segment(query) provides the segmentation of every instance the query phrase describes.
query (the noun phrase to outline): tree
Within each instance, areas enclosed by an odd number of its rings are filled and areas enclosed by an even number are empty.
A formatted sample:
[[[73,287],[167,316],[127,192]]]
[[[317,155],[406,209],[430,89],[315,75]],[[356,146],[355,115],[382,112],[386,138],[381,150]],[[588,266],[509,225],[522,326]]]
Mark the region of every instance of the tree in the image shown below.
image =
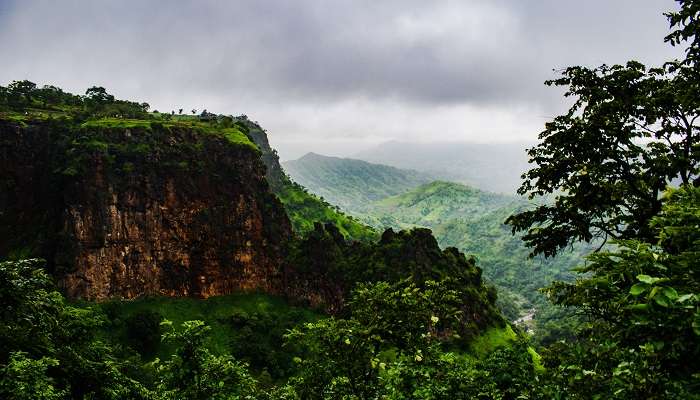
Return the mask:
[[[0,374],[3,378],[0,382],[0,393],[8,400],[55,400],[64,399],[67,394],[65,390],[59,390],[54,387],[54,380],[47,375],[47,369],[51,367],[55,367],[59,365],[58,360],[45,357],[37,360],[28,357],[26,352],[16,352],[12,354],[8,363],[5,367],[0,369]]]
[[[648,223],[662,208],[662,193],[675,182],[696,185],[700,184],[700,127],[697,123],[700,112],[700,76],[697,65],[698,41],[695,36],[698,25],[697,1],[681,1],[681,12],[668,14],[672,25],[679,28],[665,39],[673,45],[690,40],[687,60],[670,62],[659,68],[648,68],[638,62],[594,68],[576,66],[567,68],[559,79],[548,81],[548,85],[567,87],[566,97],[575,97],[575,102],[569,111],[545,125],[545,129],[540,135],[541,143],[527,151],[535,166],[523,175],[524,181],[518,192],[531,198],[554,198],[552,202],[509,217],[506,222],[512,226],[513,232],[524,231],[523,239],[532,249],[532,254],[554,255],[561,249],[577,241],[638,238],[653,239],[654,235]]]
[[[556,282],[544,291],[554,303],[576,309],[587,321],[575,341],[551,346],[544,357],[549,373],[543,388],[545,397],[582,399],[595,398],[700,398],[700,263],[700,170],[700,132],[696,121],[700,113],[698,54],[699,1],[680,1],[680,11],[667,14],[673,30],[666,40],[673,45],[689,42],[685,60],[669,62],[659,68],[647,68],[637,62],[596,68],[571,67],[550,84],[568,86],[567,96],[574,96],[576,101],[568,113],[547,124],[539,145],[528,152],[537,166],[525,174],[520,193],[532,196],[554,196],[554,202],[508,218],[515,231],[527,231],[524,238],[535,254],[553,255],[564,246],[578,240],[591,241],[594,237],[613,238],[614,246],[590,255],[587,264],[576,271],[582,275],[573,283]]]
[[[85,93],[88,100],[97,104],[104,104],[114,102],[115,99],[113,95],[109,94],[104,87],[93,86],[87,89]]]
[[[244,363],[239,362],[228,356],[215,356],[203,345],[210,328],[201,321],[188,321],[183,323],[182,330],[170,330],[163,335],[163,340],[176,342],[179,346],[172,358],[164,363],[156,362],[156,368],[159,376],[158,395],[161,399],[219,400],[256,398],[256,381],[250,376]],[[164,325],[171,325],[168,321]]]
[[[67,95],[63,90],[57,87],[50,85],[45,85],[40,89],[36,90],[36,96],[42,103],[43,107],[47,107],[47,105],[52,104],[59,104],[63,98]]]
[[[102,315],[93,308],[79,308],[68,305],[43,269],[44,262],[39,259],[0,262],[0,327],[0,398],[18,399],[33,398],[54,398],[61,393],[68,393],[71,398],[138,399],[147,397],[147,391],[143,386],[123,373],[126,362],[117,360],[111,347],[97,338],[97,330],[105,321]]]
[[[696,228],[700,223],[700,188],[685,186],[667,193],[662,212],[651,220],[650,228],[656,232],[657,239],[650,243],[639,239],[620,241],[616,249],[590,255],[588,264],[579,270],[585,276],[574,283],[555,283],[547,289],[547,294],[555,303],[576,308],[585,315],[590,323],[582,333],[578,343],[555,346],[551,351],[550,364],[559,385],[572,395],[578,393],[581,398],[595,394],[604,397],[639,398],[699,398],[697,377],[700,372],[700,231]]]
[[[9,103],[14,106],[22,106],[26,107],[31,105],[33,97],[34,92],[36,88],[36,84],[30,81],[26,80],[20,81],[13,81],[8,85],[7,90],[7,94]]]
[[[498,351],[482,363],[476,361],[457,350],[464,340],[458,333],[464,323],[463,302],[465,288],[448,280],[426,282],[423,288],[407,279],[393,284],[382,282],[358,285],[349,304],[350,312],[348,318],[329,318],[294,329],[287,336],[287,343],[296,345],[300,349],[297,373],[289,382],[284,391],[295,394],[291,398],[325,399],[330,398],[364,399],[379,398],[402,399],[470,399],[513,398],[530,392],[536,373],[526,345],[516,343],[513,348]]]

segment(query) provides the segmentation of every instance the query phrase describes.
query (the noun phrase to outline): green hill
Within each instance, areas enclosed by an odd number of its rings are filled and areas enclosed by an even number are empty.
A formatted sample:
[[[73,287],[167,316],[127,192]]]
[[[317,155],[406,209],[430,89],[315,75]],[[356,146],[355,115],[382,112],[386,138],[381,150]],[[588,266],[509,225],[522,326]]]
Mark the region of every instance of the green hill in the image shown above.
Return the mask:
[[[392,216],[396,218],[400,225],[415,225],[432,227],[458,218],[473,217],[499,209],[514,202],[514,197],[484,192],[462,184],[440,181],[435,181],[415,188],[409,192],[377,201],[372,205],[373,215],[378,216]]]
[[[520,175],[529,169],[526,149],[531,147],[532,143],[496,143],[442,142],[418,143],[392,141],[383,143],[354,155],[354,158],[404,169],[411,169],[428,173],[438,179],[462,183],[492,192],[508,194],[515,194],[520,182]]]
[[[475,255],[489,280],[518,294],[532,302],[538,302],[539,296],[536,290],[555,279],[567,279],[571,276],[568,271],[581,261],[580,252],[565,252],[553,259],[528,258],[529,251],[523,244],[519,237],[511,235],[510,228],[502,223],[508,216],[527,206],[527,202],[521,198],[484,192],[461,184],[437,181],[418,187],[407,193],[383,199],[372,204],[371,211],[363,220],[377,227],[384,225],[398,228],[421,227],[431,228],[442,247],[454,246],[466,253]]]
[[[420,227],[432,229],[442,248],[453,246],[477,258],[486,278],[500,288],[501,305],[508,316],[513,319],[526,313],[532,308],[540,310],[550,307],[538,290],[552,281],[572,279],[571,269],[582,262],[582,256],[588,250],[581,247],[549,259],[528,257],[529,252],[518,236],[513,236],[508,226],[502,224],[508,216],[528,206],[528,202],[520,197],[483,191],[463,184],[443,181],[425,182],[426,174],[358,160],[328,157],[311,153],[297,160],[283,164],[293,179],[306,187],[313,193],[335,204],[364,223],[380,230],[384,228],[406,229]]]
[[[331,203],[351,212],[364,212],[368,203],[391,196],[403,193],[417,186],[432,181],[431,177],[426,174],[410,170],[405,170],[378,164],[374,164],[359,160],[345,158],[329,157],[313,153],[309,153],[299,159],[282,163],[283,167],[293,180]]]
[[[351,216],[343,213],[335,204],[331,204],[315,191],[309,192],[303,183],[292,181],[280,163],[278,154],[270,145],[265,131],[255,122],[251,121],[246,117],[239,117],[238,123],[261,151],[261,158],[266,167],[266,178],[272,190],[284,205],[295,232],[302,234],[306,234],[313,231],[315,222],[334,224],[342,235],[351,240],[361,240],[365,241],[377,239],[378,235],[372,228],[361,223]]]

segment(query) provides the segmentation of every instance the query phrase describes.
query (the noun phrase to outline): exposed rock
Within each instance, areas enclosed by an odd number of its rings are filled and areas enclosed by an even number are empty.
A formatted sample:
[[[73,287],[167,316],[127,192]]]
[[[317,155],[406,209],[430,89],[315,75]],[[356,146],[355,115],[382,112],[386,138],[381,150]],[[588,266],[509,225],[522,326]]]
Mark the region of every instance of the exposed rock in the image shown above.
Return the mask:
[[[250,146],[229,143],[224,138],[184,128],[132,128],[77,129],[66,123],[37,122],[24,126],[3,120],[0,124],[0,176],[3,192],[0,196],[0,255],[19,251],[46,258],[68,297],[85,299],[130,298],[147,295],[192,296],[208,297],[243,290],[260,290],[270,293],[283,293],[282,264],[286,242],[292,234],[283,206],[269,190],[259,152]]]

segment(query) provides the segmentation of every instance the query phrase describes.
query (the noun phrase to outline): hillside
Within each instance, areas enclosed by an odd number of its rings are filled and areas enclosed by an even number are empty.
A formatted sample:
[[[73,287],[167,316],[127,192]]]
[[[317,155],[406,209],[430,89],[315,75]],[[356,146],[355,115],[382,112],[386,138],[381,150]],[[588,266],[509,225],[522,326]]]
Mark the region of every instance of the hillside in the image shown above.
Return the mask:
[[[283,206],[269,190],[259,150],[239,128],[206,123],[140,118],[100,118],[80,120],[30,114],[21,116],[0,116],[0,145],[5,151],[0,155],[2,195],[0,199],[0,254],[16,257],[44,257],[69,297],[101,300],[108,298],[132,298],[147,295],[193,296],[206,297],[247,289],[257,289],[281,294],[280,265],[292,231]]]
[[[148,113],[144,104],[117,100],[98,87],[81,97],[58,91],[50,98],[23,81],[24,93],[0,87],[0,281],[0,398],[132,399],[287,398],[308,398],[343,380],[342,368],[323,365],[336,360],[326,346],[348,352],[361,368],[361,382],[373,392],[382,381],[376,371],[403,368],[405,359],[415,360],[421,368],[450,348],[472,362],[462,368],[478,371],[494,352],[507,351],[520,355],[527,369],[535,360],[496,307],[496,291],[484,283],[480,266],[454,248],[441,249],[429,230],[386,231],[379,237],[374,231],[310,193],[285,175],[262,127],[246,118],[204,113],[200,116]]]
[[[528,258],[529,251],[522,243],[519,236],[513,236],[508,226],[503,223],[508,216],[525,208],[528,203],[520,198],[484,192],[461,184],[446,182],[435,182],[415,188],[408,193],[383,199],[372,204],[372,210],[364,220],[375,226],[387,224],[396,228],[405,228],[415,226],[431,228],[442,247],[454,246],[467,254],[472,254],[477,257],[487,279],[520,295],[532,302],[542,300],[536,290],[555,279],[568,280],[572,276],[568,271],[581,262],[582,252],[564,252],[553,259]]]
[[[378,238],[378,234],[370,227],[357,221],[351,216],[343,213],[337,205],[327,202],[322,196],[315,192],[309,192],[305,186],[295,181],[290,179],[280,163],[278,154],[270,145],[265,132],[257,123],[251,121],[243,117],[240,122],[246,133],[261,151],[261,158],[266,167],[266,177],[272,190],[282,202],[291,221],[294,231],[300,234],[306,234],[313,231],[316,221],[325,224],[330,223],[336,226],[342,235],[349,239],[354,240],[370,241]]]
[[[430,176],[416,171],[400,169],[380,164],[374,164],[359,160],[345,158],[329,157],[313,153],[309,153],[297,160],[282,162],[284,169],[294,181],[307,188],[313,193],[322,197],[329,202],[351,212],[366,211],[366,205],[370,202],[405,192],[417,186],[428,182],[432,180]]]
[[[541,310],[549,306],[537,290],[555,280],[570,280],[573,276],[570,270],[581,263],[587,248],[580,246],[574,251],[563,252],[553,259],[539,257],[532,259],[528,257],[529,251],[523,244],[519,236],[513,236],[509,227],[503,223],[507,217],[526,208],[529,202],[519,197],[487,192],[459,183],[439,181],[421,184],[407,190],[402,186],[408,182],[401,178],[417,176],[415,172],[356,160],[310,155],[290,164],[306,168],[290,168],[290,174],[294,180],[308,179],[311,183],[308,188],[317,195],[337,199],[339,203],[348,204],[342,208],[365,223],[380,230],[385,228],[404,229],[423,227],[431,229],[442,247],[454,247],[477,258],[486,278],[501,289],[501,305],[510,317],[514,319],[530,311],[535,305]],[[402,187],[403,192],[392,196],[377,198],[384,190],[384,181],[392,188]],[[318,167],[322,172],[313,172],[312,167]]]
[[[459,218],[473,218],[504,207],[516,201],[513,197],[485,192],[462,184],[442,181],[435,181],[430,183],[417,187],[406,193],[382,199],[372,204],[372,215],[380,218],[393,216],[401,224],[428,226],[433,226]]]
[[[485,191],[508,194],[515,194],[521,180],[520,175],[528,169],[528,158],[525,150],[530,144],[520,143],[484,144],[460,142],[439,142],[417,143],[390,141],[356,154],[352,157],[374,163],[379,163],[405,169],[411,169],[421,171],[439,179],[467,184]]]

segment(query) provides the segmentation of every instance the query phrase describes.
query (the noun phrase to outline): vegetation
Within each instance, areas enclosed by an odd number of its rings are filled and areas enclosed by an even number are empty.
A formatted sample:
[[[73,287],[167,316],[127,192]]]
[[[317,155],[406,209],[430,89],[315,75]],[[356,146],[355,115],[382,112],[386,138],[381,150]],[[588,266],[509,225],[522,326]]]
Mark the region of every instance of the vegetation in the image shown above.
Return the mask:
[[[495,310],[496,291],[484,285],[479,267],[455,248],[441,249],[429,230],[421,228],[398,232],[386,230],[378,242],[348,241],[336,225],[315,223],[307,235],[291,242],[286,267],[295,271],[299,280],[289,283],[318,289],[311,298],[335,298],[329,314],[297,309],[273,297],[251,294],[199,301],[191,299],[145,299],[131,303],[71,304],[58,292],[40,260],[0,261],[0,397],[8,399],[613,399],[700,399],[700,184],[698,128],[695,124],[698,109],[700,2],[680,0],[681,10],[668,15],[673,30],[666,40],[675,45],[689,43],[685,59],[649,69],[633,62],[623,66],[567,69],[557,84],[567,86],[576,103],[569,112],[547,125],[540,144],[529,152],[536,167],[526,173],[521,191],[535,197],[552,194],[555,202],[538,204],[532,209],[518,209],[509,220],[516,232],[522,232],[533,256],[561,256],[561,249],[572,243],[612,238],[612,245],[591,253],[574,281],[553,283],[543,291],[554,304],[576,310],[584,324],[572,336],[538,351]],[[427,204],[423,212],[410,212],[410,218],[435,224],[445,223],[441,215],[485,206],[477,195],[460,208],[429,199],[436,193],[457,188],[436,184],[424,190],[429,196],[403,195],[386,202],[387,207]],[[91,88],[83,99],[66,96],[62,103],[82,112],[111,113],[118,107],[138,109],[136,103],[118,103],[101,88]],[[22,80],[0,90],[0,98],[11,113],[46,101],[32,84]],[[110,152],[121,144],[99,134],[75,139],[81,148]],[[222,118],[218,123],[252,136],[245,126]],[[86,126],[87,132],[107,132],[111,128]],[[164,125],[151,125],[153,135],[164,132]],[[66,129],[67,125],[53,122],[52,129]]]
[[[316,196],[297,183],[291,180],[282,168],[279,161],[279,157],[276,151],[270,147],[265,130],[255,122],[249,120],[246,115],[236,117],[236,127],[241,130],[257,145],[261,152],[261,158],[266,167],[266,177],[271,189],[284,205],[294,231],[301,236],[313,231],[315,223],[332,224],[336,226],[343,236],[352,240],[368,241],[375,240],[378,236],[374,230],[342,212],[338,207],[330,204],[321,197]]]
[[[378,164],[371,164],[363,161],[343,158],[329,157],[310,153],[297,160],[284,162],[282,165],[293,180],[323,199],[355,215],[366,212],[371,203],[384,198],[403,193],[419,185],[428,183],[431,179],[428,175],[414,171],[405,170]]]
[[[534,320],[528,323],[533,330],[537,341],[549,343],[571,335],[571,325],[575,323],[570,315],[556,306],[552,306],[538,290],[556,280],[573,280],[571,269],[583,261],[583,255],[591,248],[579,245],[572,251],[563,252],[555,259],[542,257],[528,258],[529,251],[522,243],[519,236],[513,236],[504,221],[512,214],[526,209],[528,202],[516,197],[485,192],[457,183],[437,181],[415,187],[399,195],[382,198],[371,202],[365,200],[359,204],[355,203],[356,198],[367,198],[367,194],[355,194],[353,179],[346,178],[355,172],[358,162],[365,177],[371,175],[378,169],[376,178],[363,178],[367,183],[360,191],[376,193],[370,186],[372,182],[386,181],[395,183],[388,187],[399,187],[407,171],[397,170],[403,173],[396,176],[384,174],[386,167],[349,160],[330,158],[321,158],[321,172],[314,177],[315,184],[326,187],[325,192],[333,194],[332,198],[340,198],[360,220],[376,228],[410,229],[414,227],[431,228],[441,247],[454,247],[477,258],[487,280],[499,288],[499,307],[512,322],[524,315],[534,313]],[[316,158],[304,159],[304,164],[317,166]]]
[[[295,231],[303,236],[314,230],[314,224],[318,222],[334,224],[344,237],[356,240],[366,241],[375,239],[378,235],[372,229],[356,220],[351,216],[343,214],[340,210],[321,199],[310,193],[304,188],[288,179],[276,193],[280,200],[284,205]]]

